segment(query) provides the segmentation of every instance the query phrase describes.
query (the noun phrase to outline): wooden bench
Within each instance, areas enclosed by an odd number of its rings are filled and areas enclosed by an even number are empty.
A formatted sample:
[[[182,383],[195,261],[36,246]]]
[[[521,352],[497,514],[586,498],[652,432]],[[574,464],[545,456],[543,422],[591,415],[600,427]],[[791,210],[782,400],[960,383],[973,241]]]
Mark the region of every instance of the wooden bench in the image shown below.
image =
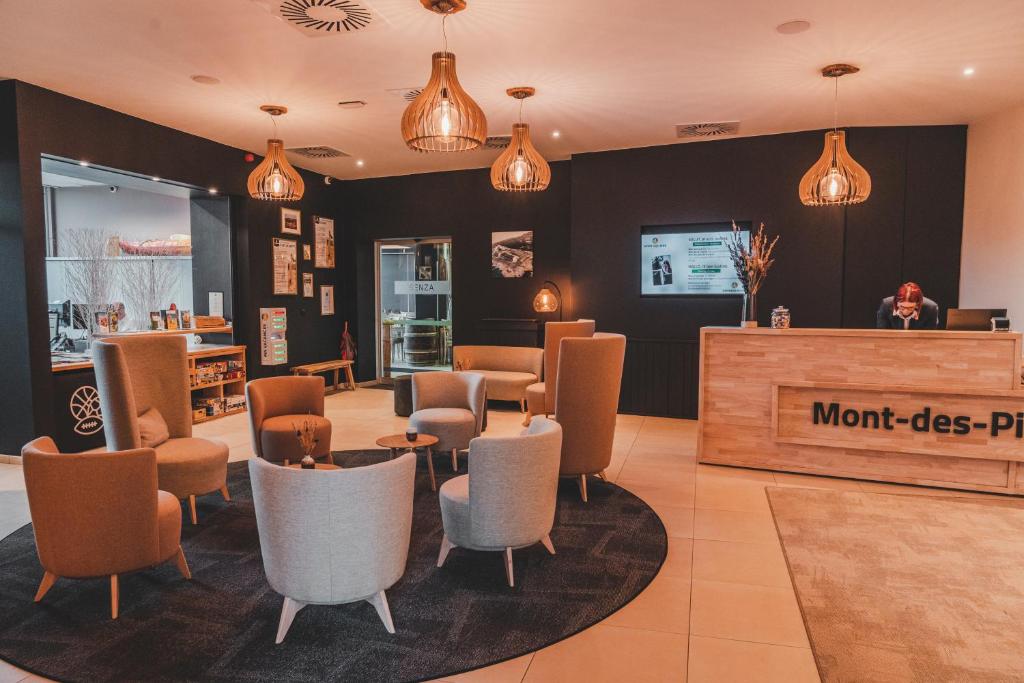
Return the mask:
[[[354,361],[350,360],[333,360],[296,366],[291,368],[292,375],[311,375],[323,372],[333,371],[333,392],[339,391],[339,371],[344,369],[346,377],[346,382],[351,390],[355,390],[356,386],[353,374],[352,367]]]

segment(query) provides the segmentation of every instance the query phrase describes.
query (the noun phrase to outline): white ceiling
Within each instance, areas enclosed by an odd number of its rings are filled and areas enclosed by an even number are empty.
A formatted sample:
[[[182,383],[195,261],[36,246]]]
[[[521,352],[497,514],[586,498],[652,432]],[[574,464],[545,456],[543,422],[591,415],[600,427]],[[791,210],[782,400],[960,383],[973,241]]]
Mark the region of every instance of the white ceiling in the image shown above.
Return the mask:
[[[457,55],[459,79],[488,115],[490,135],[509,134],[518,107],[503,91],[513,85],[533,85],[539,92],[525,106],[537,147],[552,161],[581,152],[674,143],[674,124],[739,120],[741,136],[810,129],[832,125],[832,84],[818,75],[821,66],[842,60],[861,66],[863,71],[840,81],[840,125],[961,124],[1024,101],[1024,0],[864,0],[849,2],[736,0],[704,3],[670,0],[469,0],[469,9],[448,19],[449,48]],[[278,122],[287,147],[330,145],[351,154],[351,158],[299,162],[301,166],[346,179],[488,166],[498,151],[422,154],[407,150],[400,137],[399,122],[406,102],[386,90],[423,85],[429,76],[430,54],[441,47],[440,18],[422,8],[418,0],[356,0],[377,14],[369,28],[346,34],[310,38],[266,9],[271,0],[0,0],[0,73],[259,154],[273,127],[259,104],[285,104],[291,111]],[[773,27],[794,18],[812,22],[809,32],[781,36]],[[196,73],[217,77],[219,85],[199,85],[189,78]],[[337,101],[366,100],[366,108],[342,110]],[[977,70],[971,78],[961,75],[967,65]]]

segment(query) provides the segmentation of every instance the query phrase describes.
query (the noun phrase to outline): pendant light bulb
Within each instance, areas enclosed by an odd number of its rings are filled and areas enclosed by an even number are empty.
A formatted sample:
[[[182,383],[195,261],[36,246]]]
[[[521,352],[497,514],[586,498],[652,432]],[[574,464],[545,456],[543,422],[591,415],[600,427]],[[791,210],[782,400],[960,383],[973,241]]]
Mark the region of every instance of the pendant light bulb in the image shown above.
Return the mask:
[[[522,123],[522,101],[536,93],[535,89],[528,87],[509,88],[506,93],[520,101],[520,122],[513,125],[511,140],[507,149],[496,159],[491,169],[491,181],[494,188],[500,191],[544,191],[550,183],[551,173],[549,165],[532,144],[528,124]]]
[[[834,127],[825,133],[824,147],[821,157],[804,175],[799,185],[799,194],[802,204],[810,206],[839,205],[851,205],[864,202],[871,193],[871,179],[868,173],[848,152],[846,146],[846,132],[838,129],[838,81],[836,79]],[[837,79],[844,75],[855,73],[860,70],[854,66],[843,64],[835,64],[826,67],[821,71],[824,77]]]
[[[455,55],[447,50],[447,40],[444,31],[444,22],[448,15],[465,9],[465,0],[420,0],[424,7],[443,16],[442,23],[442,32],[444,36],[444,49],[433,54],[431,74],[428,83],[406,109],[402,117],[401,130],[403,140],[411,150],[424,152],[455,152],[473,150],[483,145],[487,135],[487,122],[483,111],[461,86],[457,77]]]
[[[282,140],[275,137],[267,140],[267,151],[264,158],[251,173],[248,179],[247,188],[250,198],[274,201],[296,201],[302,198],[304,191],[304,182],[301,176],[288,161],[284,153],[284,145]],[[287,113],[286,107],[274,105],[265,105],[259,108],[274,117]]]

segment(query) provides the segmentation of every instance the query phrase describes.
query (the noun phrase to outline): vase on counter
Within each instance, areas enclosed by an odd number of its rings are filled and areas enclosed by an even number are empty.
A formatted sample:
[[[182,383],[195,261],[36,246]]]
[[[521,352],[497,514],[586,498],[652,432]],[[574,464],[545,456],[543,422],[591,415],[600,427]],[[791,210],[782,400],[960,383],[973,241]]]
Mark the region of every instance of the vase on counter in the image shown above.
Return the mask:
[[[741,322],[741,327],[748,328],[754,328],[758,326],[757,317],[757,294],[748,292],[744,294],[742,319]]]

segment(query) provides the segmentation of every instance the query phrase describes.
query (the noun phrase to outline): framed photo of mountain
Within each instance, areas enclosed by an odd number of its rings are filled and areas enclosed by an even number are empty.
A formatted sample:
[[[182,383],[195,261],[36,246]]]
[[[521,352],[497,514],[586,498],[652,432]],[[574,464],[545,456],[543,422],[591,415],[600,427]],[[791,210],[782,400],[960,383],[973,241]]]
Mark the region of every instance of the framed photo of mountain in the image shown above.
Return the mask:
[[[520,278],[533,276],[533,230],[527,231],[512,231],[492,232],[491,245],[491,269],[494,277],[503,278]]]

